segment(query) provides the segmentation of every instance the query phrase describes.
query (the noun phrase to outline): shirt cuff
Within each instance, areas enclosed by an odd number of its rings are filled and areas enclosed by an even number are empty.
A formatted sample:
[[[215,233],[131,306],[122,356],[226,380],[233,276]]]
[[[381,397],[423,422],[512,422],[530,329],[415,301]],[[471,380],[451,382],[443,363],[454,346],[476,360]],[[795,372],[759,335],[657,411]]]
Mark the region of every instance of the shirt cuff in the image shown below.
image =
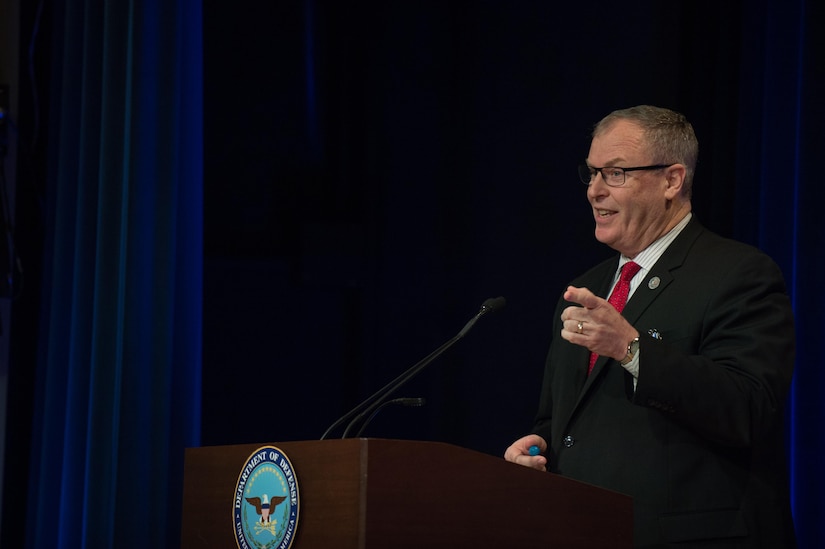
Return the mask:
[[[624,368],[632,375],[633,379],[633,386],[635,391],[638,380],[639,370],[639,364],[640,350],[635,353],[635,354],[630,362],[622,366]]]

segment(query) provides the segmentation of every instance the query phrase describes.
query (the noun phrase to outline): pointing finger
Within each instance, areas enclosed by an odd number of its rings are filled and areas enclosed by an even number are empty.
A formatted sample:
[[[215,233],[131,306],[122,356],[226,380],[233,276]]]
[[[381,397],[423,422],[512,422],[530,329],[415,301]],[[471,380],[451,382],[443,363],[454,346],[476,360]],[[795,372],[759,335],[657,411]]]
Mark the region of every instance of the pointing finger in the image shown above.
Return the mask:
[[[579,288],[572,286],[568,286],[568,287],[564,294],[564,299],[571,302],[576,303],[587,309],[591,309],[595,308],[600,304],[601,300],[596,296],[587,288]]]

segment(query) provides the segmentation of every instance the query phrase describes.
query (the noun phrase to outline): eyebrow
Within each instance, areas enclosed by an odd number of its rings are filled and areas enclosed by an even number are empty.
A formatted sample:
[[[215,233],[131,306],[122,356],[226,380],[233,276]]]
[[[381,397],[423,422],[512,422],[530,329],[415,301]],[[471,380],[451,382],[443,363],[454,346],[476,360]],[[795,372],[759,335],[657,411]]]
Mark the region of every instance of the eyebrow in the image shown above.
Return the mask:
[[[623,163],[627,161],[621,157],[617,157],[612,159],[603,165],[602,167],[616,167],[616,163]],[[586,158],[586,163],[592,167],[594,165],[587,159]]]

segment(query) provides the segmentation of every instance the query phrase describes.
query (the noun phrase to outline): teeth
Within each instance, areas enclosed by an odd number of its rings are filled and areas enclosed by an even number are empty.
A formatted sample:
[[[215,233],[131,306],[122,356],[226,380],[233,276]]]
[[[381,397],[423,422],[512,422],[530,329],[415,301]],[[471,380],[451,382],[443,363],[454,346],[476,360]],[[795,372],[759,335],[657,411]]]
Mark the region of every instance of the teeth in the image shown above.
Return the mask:
[[[603,217],[608,216],[612,214],[612,212],[608,210],[597,210],[599,216]]]

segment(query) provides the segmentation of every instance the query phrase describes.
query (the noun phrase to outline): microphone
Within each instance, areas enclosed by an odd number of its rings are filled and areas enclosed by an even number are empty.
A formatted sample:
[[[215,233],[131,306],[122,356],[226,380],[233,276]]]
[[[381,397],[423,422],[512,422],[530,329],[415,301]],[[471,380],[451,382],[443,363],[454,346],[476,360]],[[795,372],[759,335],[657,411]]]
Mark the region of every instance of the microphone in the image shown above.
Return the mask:
[[[417,363],[363,401],[329,426],[319,440],[325,440],[331,432],[345,422],[351,420],[344,432],[342,438],[346,438],[355,425],[365,417],[371,418],[373,413],[397,390],[413,378],[460,339],[464,337],[480,318],[486,314],[500,310],[505,306],[506,300],[502,297],[486,299],[477,314],[467,322],[461,331]]]
[[[357,438],[361,436],[367,426],[378,414],[382,410],[386,407],[392,405],[397,405],[409,407],[423,407],[426,403],[426,399],[422,397],[411,398],[409,397],[403,397],[384,402],[362,423],[361,427],[354,436]],[[342,438],[347,438],[348,431],[362,419],[364,415],[363,411],[348,427],[342,436]]]

